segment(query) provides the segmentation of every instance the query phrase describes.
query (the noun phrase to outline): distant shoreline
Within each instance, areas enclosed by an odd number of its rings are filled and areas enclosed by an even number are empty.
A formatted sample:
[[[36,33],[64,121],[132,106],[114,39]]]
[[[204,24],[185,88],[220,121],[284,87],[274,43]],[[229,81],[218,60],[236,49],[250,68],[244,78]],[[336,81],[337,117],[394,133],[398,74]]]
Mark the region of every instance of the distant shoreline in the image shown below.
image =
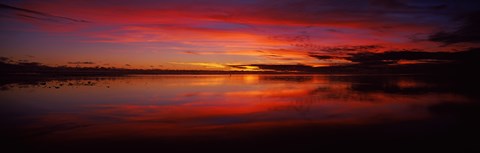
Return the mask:
[[[94,77],[98,76],[99,77],[104,76],[108,77],[109,76],[113,77],[118,76],[130,76],[149,75],[153,75],[151,76],[158,75],[363,75],[361,76],[370,75],[377,75],[375,76],[384,75],[398,75],[396,76],[405,75],[432,75],[428,73],[332,73],[298,72],[269,72],[241,71],[223,72],[213,71],[203,71],[201,72],[158,72],[136,73],[115,73],[103,72],[105,73],[99,72],[91,73],[87,72],[67,73],[7,73],[1,77],[4,77],[52,77]]]
[[[297,69],[291,68],[293,65],[278,65],[275,67],[287,67],[281,70],[276,70],[272,68],[266,68],[262,71],[234,70],[236,71],[222,70],[176,70],[154,69],[130,69],[110,67],[53,67],[44,65],[37,63],[14,63],[0,62],[0,73],[3,74],[2,77],[47,77],[92,76],[116,76],[139,75],[227,75],[250,74],[272,74],[279,75],[283,74],[306,75],[313,75],[317,74],[322,75],[440,75],[453,76],[457,75],[478,76],[477,74],[472,71],[473,62],[464,62],[437,64],[403,65],[391,65],[387,66],[367,65],[356,65],[340,66],[301,68]],[[298,65],[293,66],[298,68]]]

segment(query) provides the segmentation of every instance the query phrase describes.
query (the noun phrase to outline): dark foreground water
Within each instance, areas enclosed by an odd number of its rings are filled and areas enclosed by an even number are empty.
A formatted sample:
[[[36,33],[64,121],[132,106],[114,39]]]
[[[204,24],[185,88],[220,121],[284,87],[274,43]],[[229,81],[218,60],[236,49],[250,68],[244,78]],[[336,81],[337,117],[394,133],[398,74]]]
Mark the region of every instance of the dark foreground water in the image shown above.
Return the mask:
[[[177,151],[194,152],[297,152],[350,151],[411,152],[422,151],[473,152],[479,150],[478,124],[480,111],[478,102],[479,96],[474,82],[457,78],[407,75],[362,75],[179,75],[160,75],[154,76],[100,77],[64,78],[9,78],[2,81],[0,95],[0,119],[3,149],[19,151],[86,152],[173,152]]]

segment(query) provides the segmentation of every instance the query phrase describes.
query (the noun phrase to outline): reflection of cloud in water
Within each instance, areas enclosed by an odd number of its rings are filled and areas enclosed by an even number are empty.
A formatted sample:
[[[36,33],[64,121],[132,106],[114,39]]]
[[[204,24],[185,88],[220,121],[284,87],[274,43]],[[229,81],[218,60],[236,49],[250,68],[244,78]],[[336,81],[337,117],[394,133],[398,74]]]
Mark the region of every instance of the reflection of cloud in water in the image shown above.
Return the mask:
[[[343,125],[354,124],[367,124],[387,121],[392,122],[407,120],[417,120],[428,119],[432,115],[429,111],[430,106],[441,103],[468,102],[469,99],[433,82],[424,82],[411,77],[371,77],[306,75],[302,76],[242,75],[213,75],[209,76],[145,76],[125,77],[113,79],[81,79],[40,81],[39,85],[24,86],[29,90],[37,91],[37,95],[25,93],[23,89],[2,91],[1,96],[18,102],[8,101],[4,103],[10,104],[5,109],[17,110],[16,114],[21,114],[25,117],[36,122],[26,122],[22,129],[42,132],[46,128],[52,130],[41,135],[53,138],[64,138],[105,137],[127,135],[135,135],[141,137],[171,135],[192,135],[207,132],[218,132],[218,129],[247,128],[260,128],[309,124],[339,124]],[[55,125],[69,125],[60,133],[56,133]],[[72,86],[55,90],[42,87],[46,86],[61,86]],[[30,112],[23,112],[21,107],[28,107],[34,110]],[[73,93],[51,98],[56,93]],[[17,87],[21,86],[17,84],[8,84]],[[95,88],[108,86],[111,88]],[[35,99],[35,103],[30,102]]]

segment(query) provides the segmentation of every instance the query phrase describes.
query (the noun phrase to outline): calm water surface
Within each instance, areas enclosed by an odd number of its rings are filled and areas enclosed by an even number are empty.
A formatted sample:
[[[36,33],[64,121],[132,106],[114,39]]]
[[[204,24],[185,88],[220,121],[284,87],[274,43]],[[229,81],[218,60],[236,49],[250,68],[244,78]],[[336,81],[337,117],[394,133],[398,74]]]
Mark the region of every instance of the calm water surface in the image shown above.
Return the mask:
[[[387,141],[434,140],[438,138],[453,137],[471,133],[451,132],[469,127],[471,108],[478,108],[476,104],[477,97],[468,89],[454,82],[410,75],[396,76],[310,75],[160,75],[154,76],[60,78],[29,81],[7,82],[2,84],[0,109],[1,113],[2,131],[11,144],[26,148],[50,149],[55,148],[74,148],[78,146],[96,149],[104,147],[108,149],[122,147],[117,145],[160,147],[172,147],[195,145],[206,146],[221,143],[225,146],[236,146],[240,141],[246,147],[255,148],[254,144],[269,146],[283,145],[318,146],[325,144],[351,143],[355,141],[367,140],[380,142]]]

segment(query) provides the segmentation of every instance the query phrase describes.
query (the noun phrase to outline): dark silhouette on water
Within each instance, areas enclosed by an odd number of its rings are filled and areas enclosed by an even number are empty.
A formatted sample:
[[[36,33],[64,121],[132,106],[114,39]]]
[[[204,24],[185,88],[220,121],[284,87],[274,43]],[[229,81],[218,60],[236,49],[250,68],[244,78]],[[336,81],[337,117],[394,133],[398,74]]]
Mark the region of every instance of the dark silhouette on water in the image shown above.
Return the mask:
[[[355,64],[323,67],[315,67],[301,64],[293,65],[247,64],[249,65],[227,65],[233,68],[243,69],[246,66],[254,66],[264,71],[249,71],[245,69],[244,71],[229,71],[207,70],[175,70],[153,69],[133,69],[109,67],[70,67],[64,66],[54,67],[48,66],[35,62],[26,62],[22,61],[14,62],[2,56],[0,63],[0,72],[9,76],[18,75],[70,76],[118,76],[132,74],[257,74],[302,73],[318,73],[329,74],[333,73],[342,74],[453,74],[463,74],[476,75],[472,72],[472,68],[478,66],[478,61],[480,61],[480,48],[474,48],[466,51],[454,52],[431,52],[409,51],[393,51],[381,53],[361,53],[351,54],[350,57],[342,57],[347,60],[351,61]],[[339,57],[330,57],[311,55],[320,59],[329,58],[341,58]],[[407,60],[415,62],[410,64],[401,64],[401,60]]]

